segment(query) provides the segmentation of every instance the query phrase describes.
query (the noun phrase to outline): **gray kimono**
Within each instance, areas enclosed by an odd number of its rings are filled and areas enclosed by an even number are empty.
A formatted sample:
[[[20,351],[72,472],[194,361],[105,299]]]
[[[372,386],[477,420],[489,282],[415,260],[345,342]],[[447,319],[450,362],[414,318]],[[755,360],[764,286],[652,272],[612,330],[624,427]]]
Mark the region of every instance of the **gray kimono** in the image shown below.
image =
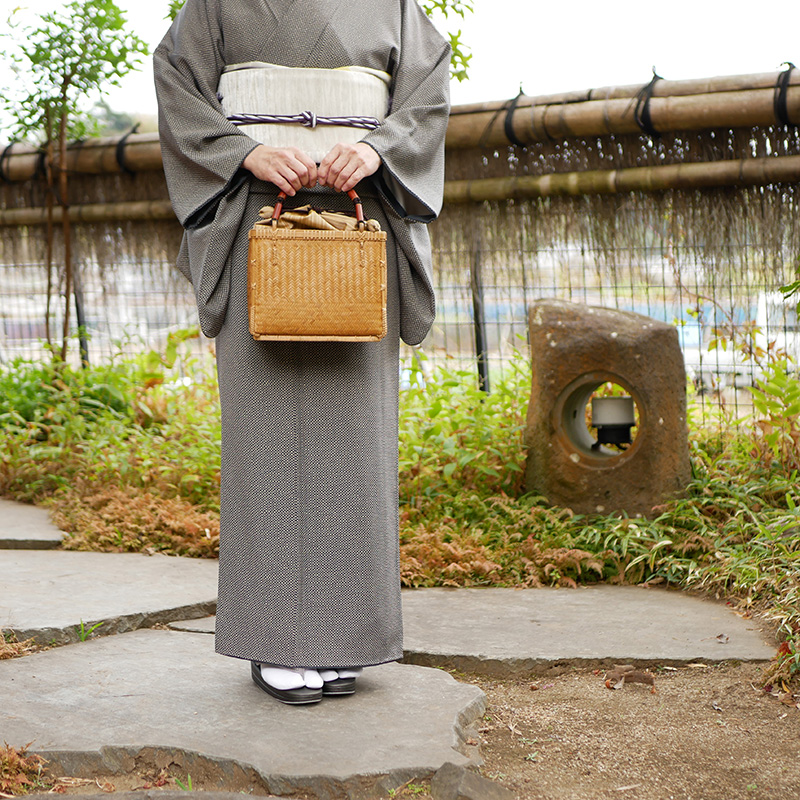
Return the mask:
[[[222,417],[220,577],[216,650],[235,657],[290,666],[325,667],[365,666],[397,659],[402,653],[398,558],[397,427],[399,337],[412,344],[423,340],[435,313],[426,222],[438,214],[442,196],[444,135],[447,122],[449,47],[412,0],[188,0],[154,55],[160,112],[159,125],[164,165],[173,206],[186,231],[178,266],[193,283],[203,332],[216,338]],[[374,177],[358,186],[367,216],[378,219],[389,234],[388,336],[381,343],[256,343],[248,333],[246,287],[247,234],[261,206],[275,201],[275,186],[254,179],[240,164],[257,143],[224,118],[216,91],[223,66],[250,60],[325,69],[358,64],[392,74],[391,109],[384,123],[364,139],[380,154],[383,164]],[[301,191],[294,201],[346,210],[350,200],[325,189]]]

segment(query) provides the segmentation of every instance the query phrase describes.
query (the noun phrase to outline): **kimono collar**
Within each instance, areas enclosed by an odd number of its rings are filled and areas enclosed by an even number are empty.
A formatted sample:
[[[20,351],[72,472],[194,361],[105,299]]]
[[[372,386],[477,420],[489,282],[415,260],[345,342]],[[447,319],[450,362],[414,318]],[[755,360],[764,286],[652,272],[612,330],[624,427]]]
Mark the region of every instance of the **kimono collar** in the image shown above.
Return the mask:
[[[299,0],[264,0],[265,4],[275,17],[275,23],[261,46],[257,60],[281,64],[285,66],[302,67],[307,66],[322,36],[331,23],[344,0],[314,0],[313,4]]]

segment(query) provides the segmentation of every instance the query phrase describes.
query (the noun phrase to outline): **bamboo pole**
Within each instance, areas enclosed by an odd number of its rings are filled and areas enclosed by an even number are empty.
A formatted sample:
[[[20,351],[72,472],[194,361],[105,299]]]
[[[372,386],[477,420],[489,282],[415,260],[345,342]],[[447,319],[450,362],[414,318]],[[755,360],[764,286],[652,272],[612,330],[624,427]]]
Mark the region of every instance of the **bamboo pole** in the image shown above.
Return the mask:
[[[800,156],[777,157],[633,168],[617,170],[596,170],[543,175],[456,181],[445,182],[444,203],[449,204],[568,195],[588,195],[681,189],[686,190],[725,186],[742,186],[800,182]]]
[[[176,219],[170,201],[132,201],[126,202],[76,205],[70,207],[69,218],[72,223],[95,223],[146,220],[163,220]],[[43,207],[0,209],[0,226],[33,226],[47,224],[47,209]],[[62,220],[61,207],[54,207],[53,212],[53,222],[59,224]]]
[[[79,144],[73,144],[68,148],[66,160],[68,173],[96,174],[121,172],[122,168],[117,159],[117,147],[121,137],[101,137],[87,140]],[[157,133],[130,134],[125,141],[122,154],[123,162],[127,168],[134,172],[163,169],[159,137]],[[23,181],[32,178],[38,171],[41,160],[40,152],[36,148],[22,144],[15,144],[2,162],[2,171],[9,181]]]
[[[780,71],[677,81],[661,79],[653,87],[653,97],[680,96],[761,89],[773,89],[781,72]],[[643,88],[642,84],[611,86],[545,95],[531,96],[522,96],[518,102],[518,108],[529,108],[535,105],[549,105],[624,98],[635,98]],[[454,106],[451,110],[451,116],[455,116],[480,112],[495,112],[506,107],[508,100],[503,100]],[[790,76],[789,85],[800,85],[800,70],[793,70]]]
[[[687,190],[727,186],[763,185],[800,182],[800,156],[789,156],[732,160],[710,163],[699,163],[631,168],[619,170],[596,170],[543,175],[456,181],[445,182],[444,199],[446,204],[519,199],[563,195],[586,195],[681,189]],[[72,205],[70,212],[71,221],[87,223],[176,219],[168,201],[134,201],[105,204]],[[47,208],[0,209],[0,227],[46,225]],[[60,222],[60,208],[54,208],[53,221]]]
[[[754,89],[741,91],[652,98],[650,102],[650,115],[654,128],[660,132],[696,131],[714,128],[745,128],[775,124],[773,89]],[[642,133],[634,117],[636,104],[634,98],[617,98],[606,100],[591,100],[583,102],[517,107],[512,117],[513,130],[517,139],[528,144],[560,138]],[[455,149],[481,146],[499,147],[511,144],[504,129],[505,114],[494,111],[481,111],[468,114],[452,115],[447,129],[446,148]],[[794,85],[787,92],[787,108],[790,119],[800,122],[800,86]]]
[[[714,128],[749,127],[774,124],[774,88],[779,72],[680,81],[657,81],[650,105],[652,123],[659,132],[693,131]],[[635,99],[642,88],[640,84],[520,98],[512,122],[516,137],[527,143],[574,136],[597,136],[613,133],[640,133],[634,118]],[[509,145],[504,129],[506,100],[453,107],[451,111],[446,146],[453,149],[481,146],[496,147]],[[93,174],[121,172],[122,168],[117,159],[119,137],[102,137],[69,146],[66,165],[70,172]],[[134,172],[163,169],[158,133],[129,134],[122,149],[123,163]],[[27,181],[36,174],[41,161],[39,151],[27,145],[15,144],[2,161],[2,172],[9,181]],[[800,69],[791,73],[787,100],[790,119],[800,124]]]

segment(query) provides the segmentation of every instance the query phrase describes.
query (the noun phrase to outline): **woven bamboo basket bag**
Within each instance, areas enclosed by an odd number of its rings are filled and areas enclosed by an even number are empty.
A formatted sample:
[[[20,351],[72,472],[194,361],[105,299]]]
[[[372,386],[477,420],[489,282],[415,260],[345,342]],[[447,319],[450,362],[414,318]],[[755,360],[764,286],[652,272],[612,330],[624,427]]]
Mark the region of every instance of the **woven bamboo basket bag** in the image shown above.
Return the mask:
[[[381,340],[387,333],[386,301],[387,286],[386,232],[367,230],[360,199],[354,190],[347,193],[355,203],[357,226],[355,231],[302,229],[277,227],[286,194],[280,193],[269,224],[256,225],[249,233],[248,298],[250,332],[256,340],[287,341],[338,341],[365,342]]]

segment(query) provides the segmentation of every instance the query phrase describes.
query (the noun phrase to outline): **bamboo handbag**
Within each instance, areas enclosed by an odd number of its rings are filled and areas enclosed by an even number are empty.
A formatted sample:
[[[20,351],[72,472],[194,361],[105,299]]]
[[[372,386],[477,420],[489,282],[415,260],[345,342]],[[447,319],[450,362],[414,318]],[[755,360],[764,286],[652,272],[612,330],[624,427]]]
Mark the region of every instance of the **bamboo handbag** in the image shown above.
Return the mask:
[[[360,199],[352,189],[348,194],[355,204],[357,229],[353,231],[280,228],[278,223],[286,195],[280,192],[269,225],[255,225],[249,232],[248,297],[250,332],[256,340],[287,341],[339,341],[364,342],[381,340],[387,333],[386,301],[387,286],[386,233],[367,231]]]

